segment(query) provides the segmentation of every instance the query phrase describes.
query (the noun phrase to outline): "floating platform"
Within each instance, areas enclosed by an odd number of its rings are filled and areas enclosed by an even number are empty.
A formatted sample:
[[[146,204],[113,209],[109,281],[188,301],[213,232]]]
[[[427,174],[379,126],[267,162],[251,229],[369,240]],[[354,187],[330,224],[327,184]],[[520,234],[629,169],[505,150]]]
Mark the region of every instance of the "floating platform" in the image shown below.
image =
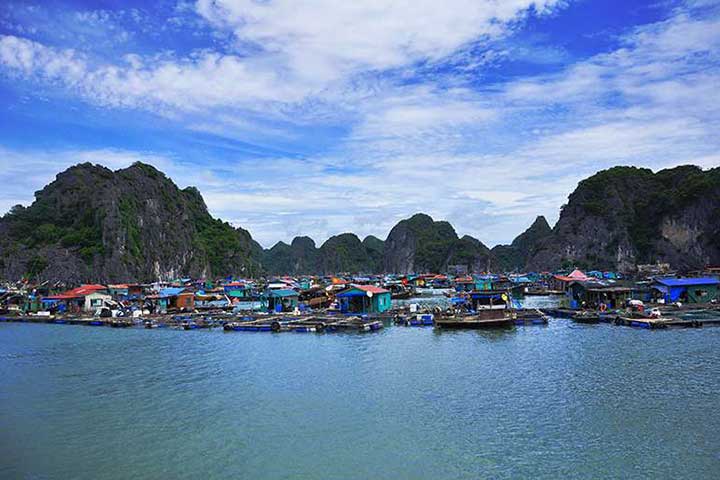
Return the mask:
[[[519,326],[528,325],[546,325],[550,322],[548,316],[538,309],[519,309],[514,311],[515,319],[514,323]]]
[[[434,319],[434,315],[430,313],[418,313],[420,314],[400,315],[395,317],[394,321],[395,325],[401,326],[412,327],[421,327],[434,326],[435,323]]]
[[[677,328],[698,328],[707,325],[720,325],[720,318],[700,319],[689,319],[664,317],[654,318],[637,318],[633,317],[617,316],[612,323],[615,325],[628,326],[638,328],[654,329]]]
[[[520,296],[560,296],[565,295],[565,292],[557,290],[531,290],[519,293]]]
[[[222,327],[226,331],[251,332],[272,332],[317,333],[346,331],[365,332],[376,331],[384,328],[383,321],[359,317],[345,317],[329,316],[325,317],[309,316],[307,317],[273,317],[254,320],[248,320],[232,322],[228,322]]]
[[[541,311],[547,315],[558,318],[570,318],[579,311],[575,310],[566,308],[542,308]]]

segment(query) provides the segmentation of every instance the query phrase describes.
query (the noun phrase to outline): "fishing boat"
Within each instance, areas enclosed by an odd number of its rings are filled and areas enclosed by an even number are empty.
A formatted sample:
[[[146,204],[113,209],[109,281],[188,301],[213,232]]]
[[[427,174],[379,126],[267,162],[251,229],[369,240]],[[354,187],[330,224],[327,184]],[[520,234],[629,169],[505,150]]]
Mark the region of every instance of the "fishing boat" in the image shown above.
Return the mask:
[[[571,316],[572,320],[578,323],[593,324],[600,323],[601,318],[599,312],[589,311],[581,311],[576,313]]]
[[[469,292],[467,310],[455,309],[451,313],[435,318],[435,326],[439,328],[452,329],[474,329],[504,327],[514,326],[515,316],[511,309],[511,298],[508,292],[503,290],[483,290]]]

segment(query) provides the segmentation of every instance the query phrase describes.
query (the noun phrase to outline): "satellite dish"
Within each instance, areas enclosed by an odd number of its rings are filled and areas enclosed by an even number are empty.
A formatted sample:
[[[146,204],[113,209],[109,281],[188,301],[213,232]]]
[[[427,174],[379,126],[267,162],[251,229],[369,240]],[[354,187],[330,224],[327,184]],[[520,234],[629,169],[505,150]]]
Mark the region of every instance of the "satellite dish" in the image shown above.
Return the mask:
[[[373,296],[373,292],[369,291],[368,290],[367,295],[368,297],[372,298]]]

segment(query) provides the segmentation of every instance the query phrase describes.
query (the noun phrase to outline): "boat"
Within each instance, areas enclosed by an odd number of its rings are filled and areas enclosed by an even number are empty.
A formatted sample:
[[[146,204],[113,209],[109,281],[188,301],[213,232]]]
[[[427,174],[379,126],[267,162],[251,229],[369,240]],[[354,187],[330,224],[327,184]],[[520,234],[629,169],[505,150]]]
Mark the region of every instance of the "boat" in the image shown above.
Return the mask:
[[[591,311],[581,311],[572,315],[571,318],[574,321],[578,323],[593,324],[600,323],[601,318],[597,312]]]
[[[468,297],[468,309],[464,311],[456,309],[449,313],[435,318],[435,326],[439,328],[452,329],[475,329],[505,327],[513,326],[516,318],[511,309],[511,295],[505,290],[482,290],[469,292]]]
[[[132,321],[128,320],[127,320],[114,319],[109,322],[111,327],[114,328],[125,328],[132,327],[133,325]]]

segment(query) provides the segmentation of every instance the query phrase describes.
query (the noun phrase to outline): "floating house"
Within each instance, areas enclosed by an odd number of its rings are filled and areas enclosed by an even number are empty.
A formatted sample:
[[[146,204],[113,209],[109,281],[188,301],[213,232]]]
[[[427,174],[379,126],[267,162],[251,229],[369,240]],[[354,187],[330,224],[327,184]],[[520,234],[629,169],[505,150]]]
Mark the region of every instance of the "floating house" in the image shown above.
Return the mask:
[[[229,299],[221,289],[217,291],[204,291],[196,292],[194,296],[194,307],[197,309],[206,309],[227,308],[231,306]]]
[[[362,314],[381,313],[391,309],[391,291],[379,287],[367,285],[352,285],[347,289],[340,292],[336,295],[342,313]]]
[[[266,291],[268,306],[268,310],[274,312],[286,312],[295,310],[298,306],[299,300],[299,293],[296,291],[288,289],[276,289]]]
[[[453,287],[448,277],[440,274],[433,277],[430,281],[430,285],[434,288],[443,289]]]
[[[570,300],[570,304],[571,308],[578,308],[584,305],[590,307],[596,308],[602,305],[612,309],[622,307],[626,301],[633,298],[633,289],[626,287],[616,285],[593,279],[588,281],[579,281],[571,282],[568,286],[566,292]]]
[[[456,292],[468,292],[482,290],[490,290],[494,289],[494,284],[499,278],[491,275],[476,275],[470,276],[456,278],[454,282]]]
[[[89,294],[84,297],[84,310],[88,312],[94,312],[98,309],[105,306],[112,301],[112,296],[106,293],[102,293],[98,291]]]
[[[117,301],[138,300],[143,297],[144,289],[143,285],[137,284],[116,284],[114,285],[108,285],[109,294]]]
[[[471,310],[475,312],[483,310],[504,310],[509,307],[511,298],[506,291],[500,290],[482,290],[469,293],[468,303]]]
[[[458,292],[468,292],[479,289],[474,278],[470,277],[455,278],[455,290]]]
[[[98,304],[102,306],[104,301],[111,299],[107,287],[102,285],[91,284],[72,289],[56,295],[47,296],[42,298],[42,302],[43,308],[50,310],[56,310],[62,312],[94,311],[97,307],[93,306]],[[87,296],[91,297],[89,301],[85,301]]]
[[[160,289],[158,295],[146,297],[157,300],[157,310],[161,312],[174,309],[181,310],[194,310],[194,293],[183,287],[167,287]]]
[[[235,282],[231,282],[223,285],[223,289],[226,295],[231,299],[239,299],[244,300],[253,298],[253,293],[252,284],[247,282],[241,282],[237,281]]]
[[[591,278],[581,271],[576,269],[566,276],[564,275],[553,275],[549,282],[550,287],[554,290],[565,292],[570,284],[574,282],[584,282],[590,280]]]
[[[720,300],[719,286],[720,282],[719,278],[709,277],[701,277],[697,278],[659,278],[654,280],[651,284],[655,299],[660,299],[666,303],[682,302],[683,303],[707,303]]]

